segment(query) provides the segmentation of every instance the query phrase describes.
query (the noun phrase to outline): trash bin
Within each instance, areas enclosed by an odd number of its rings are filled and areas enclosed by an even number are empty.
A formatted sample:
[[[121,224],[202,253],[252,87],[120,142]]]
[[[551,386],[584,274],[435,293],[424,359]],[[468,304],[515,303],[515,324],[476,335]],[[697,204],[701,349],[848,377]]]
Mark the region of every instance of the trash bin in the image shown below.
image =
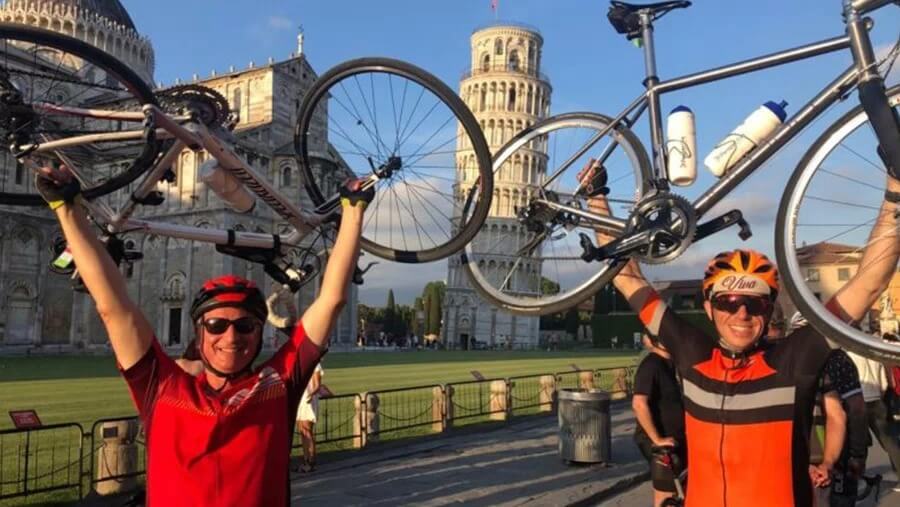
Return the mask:
[[[560,458],[567,462],[591,463],[608,462],[610,458],[611,444],[610,400],[608,392],[597,389],[562,389],[558,395],[559,447]]]

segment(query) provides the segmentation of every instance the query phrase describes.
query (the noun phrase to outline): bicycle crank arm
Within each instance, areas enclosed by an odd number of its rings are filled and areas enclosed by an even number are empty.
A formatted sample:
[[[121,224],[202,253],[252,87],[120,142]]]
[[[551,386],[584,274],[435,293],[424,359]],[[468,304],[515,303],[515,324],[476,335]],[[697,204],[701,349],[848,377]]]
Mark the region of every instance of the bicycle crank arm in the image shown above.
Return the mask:
[[[749,224],[743,218],[740,210],[732,210],[720,216],[697,226],[695,235],[693,241],[695,242],[737,224],[740,228],[739,237],[745,241],[753,235]]]
[[[643,231],[633,235],[617,239],[602,247],[598,247],[594,246],[589,236],[584,233],[580,233],[580,243],[583,249],[581,258],[587,262],[595,260],[599,261],[612,258],[617,259],[626,257],[642,248],[647,247],[651,240],[652,231]]]

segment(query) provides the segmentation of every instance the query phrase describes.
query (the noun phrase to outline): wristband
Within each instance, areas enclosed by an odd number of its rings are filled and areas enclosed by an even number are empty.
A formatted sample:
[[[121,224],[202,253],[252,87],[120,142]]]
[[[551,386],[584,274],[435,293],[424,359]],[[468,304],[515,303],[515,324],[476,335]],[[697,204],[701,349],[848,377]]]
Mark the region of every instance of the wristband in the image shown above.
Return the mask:
[[[365,210],[367,204],[365,200],[361,199],[352,199],[348,197],[342,197],[340,200],[342,207],[346,208],[353,207],[360,207],[361,210]]]

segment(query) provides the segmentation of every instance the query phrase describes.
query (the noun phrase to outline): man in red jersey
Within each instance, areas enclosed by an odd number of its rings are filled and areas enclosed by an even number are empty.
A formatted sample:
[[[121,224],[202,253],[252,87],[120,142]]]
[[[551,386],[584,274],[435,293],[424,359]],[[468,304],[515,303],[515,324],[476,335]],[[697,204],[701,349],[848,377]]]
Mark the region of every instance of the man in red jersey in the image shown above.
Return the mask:
[[[79,201],[79,185],[66,169],[43,168],[35,184],[58,218],[81,276],[94,301],[108,334],[115,356],[145,427],[148,451],[147,506],[210,505],[272,506],[289,504],[289,450],[296,410],[301,394],[321,357],[327,351],[329,334],[346,300],[346,291],[356,264],[364,209],[375,191],[361,189],[361,181],[352,181],[342,188],[342,214],[337,238],[316,299],[305,311],[290,340],[280,348],[272,358],[254,368],[253,363],[260,351],[267,308],[261,291],[250,281],[230,274],[206,281],[192,303],[190,314],[196,332],[203,373],[195,377],[185,372],[162,350],[146,317],[129,297],[124,278],[89,225]]]

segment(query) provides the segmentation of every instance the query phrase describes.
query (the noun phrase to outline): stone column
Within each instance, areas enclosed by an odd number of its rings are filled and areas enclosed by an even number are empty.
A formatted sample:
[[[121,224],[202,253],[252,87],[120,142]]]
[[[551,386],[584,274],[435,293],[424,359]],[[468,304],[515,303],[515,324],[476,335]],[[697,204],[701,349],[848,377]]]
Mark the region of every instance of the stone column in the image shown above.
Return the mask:
[[[97,449],[97,482],[95,488],[98,494],[107,495],[127,492],[137,487],[136,477],[124,478],[120,476],[137,472],[138,468],[138,449],[134,441],[138,433],[138,424],[136,419],[125,419],[127,420],[114,421],[103,423],[100,429],[103,445]]]
[[[578,375],[579,381],[579,387],[582,389],[589,390],[594,388],[594,375],[593,371],[580,371]]]
[[[442,433],[446,428],[445,410],[446,402],[446,398],[444,390],[441,386],[435,386],[432,390],[432,432]]]
[[[540,399],[539,411],[544,412],[550,412],[555,411],[557,398],[556,395],[556,378],[552,375],[544,375],[540,377],[540,390],[539,401]]]
[[[365,422],[366,444],[373,442],[377,442],[379,439],[380,421],[378,411],[380,403],[379,397],[373,393],[365,393]]]
[[[509,409],[507,384],[505,380],[496,380],[491,382],[490,387],[490,419],[495,420],[507,420]]]
[[[352,447],[357,449],[365,447],[366,442],[365,425],[365,416],[364,405],[361,396],[357,396],[354,400],[355,416],[353,420],[353,432]]]
[[[614,376],[612,389],[611,390],[611,399],[615,400],[624,399],[630,396],[630,389],[628,384],[627,371],[625,368],[619,368],[614,371],[613,376]]]

